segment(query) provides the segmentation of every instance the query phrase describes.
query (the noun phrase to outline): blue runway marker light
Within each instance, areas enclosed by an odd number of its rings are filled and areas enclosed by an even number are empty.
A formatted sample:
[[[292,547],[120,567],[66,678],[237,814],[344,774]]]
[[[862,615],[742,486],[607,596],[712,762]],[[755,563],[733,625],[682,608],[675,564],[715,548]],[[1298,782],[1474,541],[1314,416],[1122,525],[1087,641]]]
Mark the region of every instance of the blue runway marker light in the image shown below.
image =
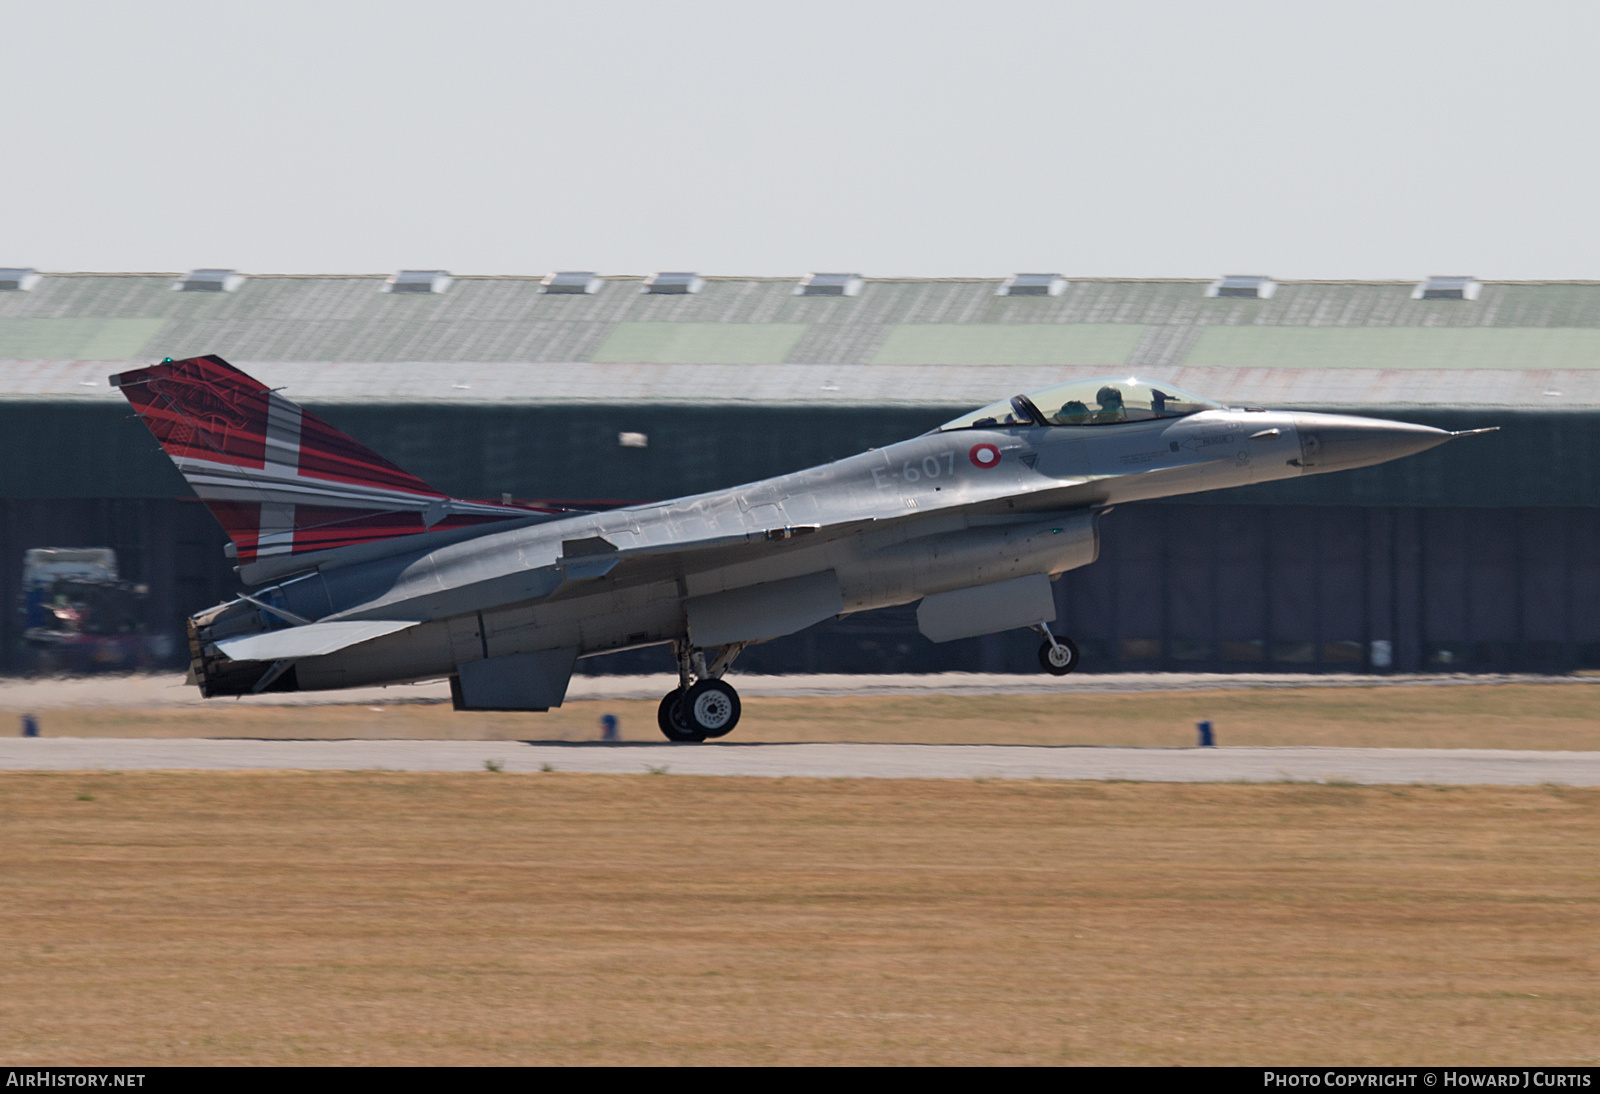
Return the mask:
[[[613,714],[605,714],[601,716],[602,736],[602,741],[620,741],[619,726],[619,718]]]
[[[21,720],[21,735],[24,737],[39,737],[39,732],[38,722],[34,714],[23,714]]]
[[[1214,747],[1213,725],[1210,720],[1203,720],[1197,723],[1198,737],[1198,746],[1203,747]]]

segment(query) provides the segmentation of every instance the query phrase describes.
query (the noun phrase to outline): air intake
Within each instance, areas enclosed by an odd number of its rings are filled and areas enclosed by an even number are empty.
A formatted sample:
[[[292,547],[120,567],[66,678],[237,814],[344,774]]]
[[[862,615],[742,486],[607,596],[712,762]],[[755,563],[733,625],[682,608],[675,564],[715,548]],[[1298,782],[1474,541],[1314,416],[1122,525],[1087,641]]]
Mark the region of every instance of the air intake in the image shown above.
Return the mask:
[[[173,290],[189,292],[231,292],[236,290],[246,278],[230,269],[195,269],[186,274],[172,285]]]
[[[794,295],[811,296],[858,296],[862,290],[863,280],[859,274],[849,273],[812,273],[802,280],[794,291]]]
[[[603,283],[593,271],[561,271],[546,276],[541,282],[541,292],[548,294],[592,294],[597,292]]]
[[[448,271],[438,270],[402,270],[386,280],[382,291],[393,293],[444,293],[453,280]]]
[[[1276,283],[1269,277],[1258,275],[1226,275],[1208,286],[1205,295],[1209,297],[1228,298],[1244,298],[1269,299],[1275,291]]]
[[[1477,300],[1481,285],[1474,277],[1460,276],[1437,276],[1429,278],[1416,286],[1412,293],[1412,299],[1429,300]]]
[[[645,278],[641,292],[649,294],[680,295],[696,293],[703,287],[704,281],[693,272],[664,272],[654,273]]]
[[[996,295],[1009,296],[1059,296],[1065,291],[1069,284],[1061,275],[1052,273],[1019,273],[1008,279],[997,289]]]
[[[0,268],[0,291],[29,291],[38,283],[41,278],[32,268]]]

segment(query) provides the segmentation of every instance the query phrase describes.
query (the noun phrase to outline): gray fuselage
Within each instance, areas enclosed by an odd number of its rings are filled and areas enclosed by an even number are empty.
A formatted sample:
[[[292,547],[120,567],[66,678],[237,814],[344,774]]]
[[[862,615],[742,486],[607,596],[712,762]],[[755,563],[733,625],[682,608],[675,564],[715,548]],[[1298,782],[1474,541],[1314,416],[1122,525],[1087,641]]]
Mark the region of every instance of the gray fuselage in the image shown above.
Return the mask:
[[[517,521],[464,535],[408,537],[254,589],[251,597],[198,614],[191,623],[197,675],[208,695],[248,691],[264,667],[221,658],[213,643],[287,625],[269,606],[305,621],[408,620],[413,626],[294,664],[294,686],[305,691],[449,677],[470,662],[551,649],[584,656],[674,640],[699,648],[771,638],[830,615],[908,603],[929,595],[1073,569],[1096,559],[1098,513],[1112,505],[1363,466],[1430,448],[1451,436],[1430,427],[1334,415],[1219,409],[1179,417],[1099,426],[1014,426],[937,431],[796,473],[675,500],[547,520]]]

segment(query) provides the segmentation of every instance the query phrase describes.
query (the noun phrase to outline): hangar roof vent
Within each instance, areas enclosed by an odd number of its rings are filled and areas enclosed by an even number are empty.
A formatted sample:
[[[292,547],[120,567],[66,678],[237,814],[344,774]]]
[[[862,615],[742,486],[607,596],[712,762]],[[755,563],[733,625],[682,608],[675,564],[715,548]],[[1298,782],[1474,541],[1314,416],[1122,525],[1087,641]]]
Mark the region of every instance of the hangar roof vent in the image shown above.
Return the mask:
[[[997,295],[1010,296],[1060,296],[1066,289],[1069,283],[1058,273],[1019,273],[1008,279],[997,289]]]
[[[815,296],[856,296],[860,294],[864,283],[860,275],[855,273],[813,273],[802,279],[794,291],[794,295]]]
[[[1482,284],[1473,277],[1465,276],[1433,276],[1416,286],[1412,293],[1412,299],[1429,300],[1477,300]]]
[[[448,271],[440,270],[402,270],[387,279],[384,283],[382,291],[393,293],[444,293],[453,280]]]
[[[561,271],[547,275],[540,283],[542,292],[548,294],[592,294],[597,292],[603,283],[593,271]]]
[[[1208,286],[1205,295],[1209,297],[1234,298],[1249,298],[1268,299],[1275,293],[1276,283],[1269,277],[1261,275],[1226,275]]]
[[[0,291],[29,291],[39,282],[40,276],[31,268],[0,268]]]
[[[641,291],[650,294],[678,295],[696,293],[703,287],[704,282],[696,273],[683,271],[654,273],[645,278]]]
[[[246,279],[231,269],[219,269],[205,268],[192,270],[171,285],[173,290],[189,292],[231,292],[236,290]]]

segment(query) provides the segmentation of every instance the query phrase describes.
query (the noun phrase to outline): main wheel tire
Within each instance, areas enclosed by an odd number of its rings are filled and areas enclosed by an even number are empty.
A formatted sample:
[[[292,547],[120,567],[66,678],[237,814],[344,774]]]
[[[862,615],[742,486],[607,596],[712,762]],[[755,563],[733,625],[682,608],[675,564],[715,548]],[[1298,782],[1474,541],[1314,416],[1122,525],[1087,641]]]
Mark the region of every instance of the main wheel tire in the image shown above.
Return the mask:
[[[658,726],[669,741],[676,743],[701,743],[707,735],[696,730],[689,722],[685,714],[684,693],[674,689],[663,697],[658,708]]]
[[[736,690],[723,680],[709,679],[700,681],[690,688],[682,700],[682,710],[689,725],[704,738],[717,738],[727,735],[736,725],[741,715],[741,704]]]
[[[1038,656],[1041,667],[1046,671],[1054,675],[1064,675],[1072,672],[1079,665],[1080,653],[1074,642],[1067,638],[1058,638],[1055,645],[1047,641],[1040,646]]]

